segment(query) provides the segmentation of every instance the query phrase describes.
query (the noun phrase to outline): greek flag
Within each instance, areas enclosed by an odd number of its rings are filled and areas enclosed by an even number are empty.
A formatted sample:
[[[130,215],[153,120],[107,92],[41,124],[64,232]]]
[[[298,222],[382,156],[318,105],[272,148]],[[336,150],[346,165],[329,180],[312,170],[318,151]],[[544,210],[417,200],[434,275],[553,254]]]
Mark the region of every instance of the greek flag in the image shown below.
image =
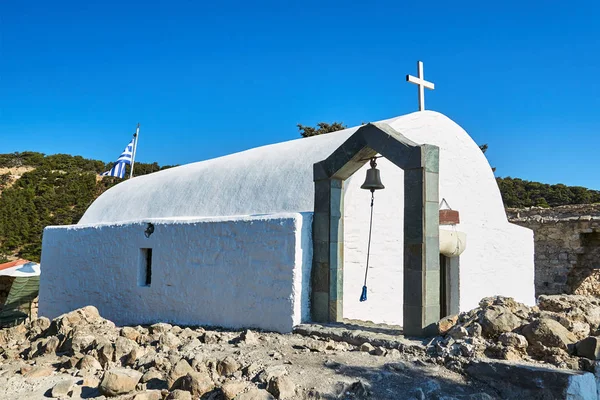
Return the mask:
[[[135,141],[135,136],[130,143],[129,143],[116,162],[110,170],[101,174],[101,176],[108,176],[117,177],[122,179],[125,177],[126,169],[126,165],[131,165],[132,161],[134,147]]]

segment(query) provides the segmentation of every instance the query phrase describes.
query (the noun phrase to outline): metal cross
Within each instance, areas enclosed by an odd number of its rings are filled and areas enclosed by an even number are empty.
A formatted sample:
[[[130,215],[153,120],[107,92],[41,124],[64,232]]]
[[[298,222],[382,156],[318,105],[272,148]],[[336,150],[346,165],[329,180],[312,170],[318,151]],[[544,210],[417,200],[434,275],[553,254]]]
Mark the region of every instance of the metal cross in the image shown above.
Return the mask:
[[[425,88],[433,90],[435,88],[434,83],[424,80],[423,67],[423,62],[419,60],[417,64],[418,70],[418,77],[416,77],[409,75],[406,76],[406,80],[411,83],[418,85],[418,91],[419,111],[423,111],[425,109],[424,100],[424,90]]]

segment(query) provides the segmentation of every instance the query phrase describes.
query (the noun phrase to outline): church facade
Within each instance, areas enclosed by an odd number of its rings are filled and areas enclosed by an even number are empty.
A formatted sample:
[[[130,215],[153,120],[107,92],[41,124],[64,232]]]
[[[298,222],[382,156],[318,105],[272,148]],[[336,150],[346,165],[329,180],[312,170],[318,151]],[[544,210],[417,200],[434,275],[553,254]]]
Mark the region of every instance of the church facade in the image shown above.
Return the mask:
[[[77,225],[45,228],[42,255],[43,274],[40,289],[40,314],[50,317],[93,303],[104,316],[120,324],[142,324],[163,321],[193,325],[204,324],[236,328],[251,327],[287,332],[296,324],[312,321],[325,322],[355,319],[402,325],[407,334],[421,335],[442,316],[475,307],[482,296],[505,295],[530,305],[534,303],[533,231],[508,222],[492,170],[474,140],[458,125],[440,113],[423,111],[320,136],[270,145],[211,160],[186,165],[124,181],[97,198]],[[359,302],[364,275],[369,227],[371,193],[360,188],[371,157],[378,155],[377,162],[385,188],[375,193],[367,302]],[[449,225],[440,224],[440,204],[459,212],[460,222]]]

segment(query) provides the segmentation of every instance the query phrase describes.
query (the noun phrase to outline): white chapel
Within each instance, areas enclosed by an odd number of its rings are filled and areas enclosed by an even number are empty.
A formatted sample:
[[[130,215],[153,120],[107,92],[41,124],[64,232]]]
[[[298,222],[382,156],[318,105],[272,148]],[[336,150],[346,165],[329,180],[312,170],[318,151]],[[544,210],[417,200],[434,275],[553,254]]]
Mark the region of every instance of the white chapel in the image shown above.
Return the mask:
[[[145,324],[163,321],[186,325],[211,325],[235,328],[250,327],[286,332],[302,322],[335,322],[350,318],[404,326],[407,334],[423,335],[431,324],[446,315],[475,307],[484,296],[505,295],[532,306],[534,302],[533,231],[508,222],[492,169],[476,143],[457,123],[437,112],[421,111],[324,135],[278,143],[125,180],[98,197],[77,225],[47,227],[43,239],[40,314],[52,318],[78,307],[94,304],[102,315],[120,324]],[[369,228],[371,192],[361,189],[371,157],[376,156],[384,189],[374,192],[373,224],[367,285],[367,301],[359,301],[364,280]],[[455,210],[460,218],[447,224],[439,210]]]

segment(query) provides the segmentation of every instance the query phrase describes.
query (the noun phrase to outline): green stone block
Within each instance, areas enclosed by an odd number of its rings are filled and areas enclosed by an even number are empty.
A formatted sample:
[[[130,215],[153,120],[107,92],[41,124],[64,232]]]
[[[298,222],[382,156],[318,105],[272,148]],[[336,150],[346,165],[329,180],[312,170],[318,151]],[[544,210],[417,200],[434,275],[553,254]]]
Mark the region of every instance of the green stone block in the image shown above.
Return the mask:
[[[439,205],[440,200],[439,199],[439,174],[430,172],[425,172],[425,183],[424,181],[425,189],[425,201],[430,202],[434,202]]]
[[[312,318],[314,322],[325,323],[329,322],[329,294],[322,292],[317,292],[313,291],[312,296],[311,306],[311,310]]]
[[[405,244],[404,249],[404,258],[403,262],[404,270],[408,270],[423,271],[423,244]]]
[[[426,171],[430,172],[439,173],[439,147],[432,145],[422,145],[421,147],[422,161],[422,165]]]
[[[405,269],[403,275],[404,279],[403,288],[403,304],[411,306],[423,306],[423,287],[424,275],[422,271],[410,269]]]

